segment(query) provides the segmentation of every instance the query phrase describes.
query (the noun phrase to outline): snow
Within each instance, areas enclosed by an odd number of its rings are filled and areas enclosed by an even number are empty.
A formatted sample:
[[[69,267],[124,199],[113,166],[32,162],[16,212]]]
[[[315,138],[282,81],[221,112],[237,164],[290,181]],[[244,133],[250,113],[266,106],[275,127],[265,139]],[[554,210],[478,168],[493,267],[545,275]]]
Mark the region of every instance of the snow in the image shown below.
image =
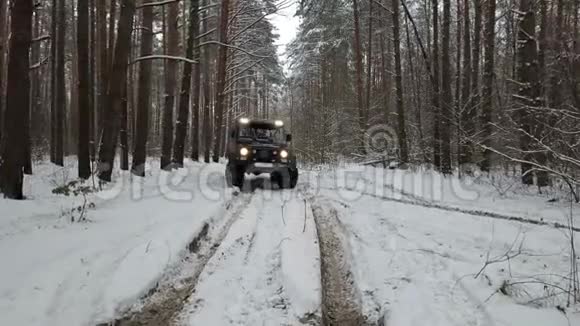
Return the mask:
[[[166,176],[158,178],[159,172],[153,172],[140,187],[144,192],[137,194],[131,192],[132,187],[123,186],[113,197],[113,191],[100,193],[93,197],[97,209],[88,213],[89,223],[71,223],[67,216],[61,216],[62,209],[72,206],[69,198],[50,194],[55,182],[65,181],[67,174],[73,176],[75,171],[43,165],[35,167],[36,175],[28,179],[27,192],[35,198],[24,202],[0,200],[0,256],[3,260],[0,274],[0,324],[27,325],[90,325],[107,320],[127,309],[156,284],[163,274],[179,262],[192,238],[200,231],[205,221],[223,205],[221,201],[209,200],[200,195],[190,201],[168,200],[168,193],[162,189],[172,187],[174,195],[196,185],[195,173],[191,173],[177,187],[169,183],[159,186],[165,180],[174,179]],[[121,179],[125,185],[131,184],[129,174],[123,174]],[[202,167],[190,164],[191,171],[199,171]],[[207,168],[216,171],[222,167]],[[55,168],[59,177],[55,180]]]
[[[345,206],[335,204],[350,239],[356,283],[363,295],[363,309],[366,316],[375,321],[385,317],[385,325],[419,325],[428,320],[431,325],[568,325],[567,318],[555,309],[555,304],[548,304],[540,309],[526,303],[545,294],[542,289],[526,284],[522,290],[523,296],[512,298],[496,293],[503,281],[516,281],[536,277],[549,283],[556,281],[554,275],[567,275],[569,257],[568,240],[563,232],[547,227],[526,225],[480,217],[379,200],[372,196],[364,195]],[[490,252],[490,257],[500,256],[511,248],[518,236],[523,240],[522,249],[524,253],[510,261],[489,266],[482,277],[474,279],[474,275],[481,269],[486,260],[486,253]],[[340,202],[344,196],[332,190],[322,190],[319,196]],[[571,308],[569,316],[571,324],[580,323],[580,316],[576,308]],[[560,296],[557,304],[564,305],[565,297]]]
[[[264,325],[297,324],[300,319],[311,313],[315,313],[320,304],[320,281],[315,230],[311,216],[307,216],[304,234],[304,203],[297,198],[292,198],[288,192],[273,193],[269,191],[256,190],[248,207],[237,220],[200,277],[195,295],[190,300],[179,319],[183,325]]]
[[[565,191],[557,184],[539,194],[536,188],[521,186],[515,177],[477,175],[469,178],[445,177],[426,169],[394,170],[348,165],[302,170],[297,190],[271,190],[269,182],[250,181],[251,188],[237,192],[225,187],[222,164],[187,163],[185,168],[170,173],[158,171],[158,161],[149,161],[145,180],[117,170],[113,184],[88,198],[96,207],[88,211],[86,222],[71,222],[71,211],[83,200],[51,194],[51,190],[74,179],[75,166],[71,160],[64,169],[45,163],[34,165],[35,175],[26,178],[25,192],[30,199],[18,202],[0,199],[0,325],[90,325],[106,322],[147,305],[145,297],[159,283],[170,286],[174,278],[182,289],[191,270],[198,272],[192,292],[173,322],[183,325],[320,325],[324,301],[321,277],[321,254],[313,211],[332,218],[322,219],[341,244],[336,256],[345,260],[340,272],[348,272],[350,300],[371,324],[404,326],[425,325],[481,325],[540,326],[580,325],[580,305],[567,306],[567,297],[559,289],[566,289],[570,265],[570,235],[567,229],[490,218],[485,212],[567,224],[571,208],[576,223],[580,222],[578,205],[566,202]],[[212,250],[191,254],[187,247],[208,223],[211,231],[203,247]]]

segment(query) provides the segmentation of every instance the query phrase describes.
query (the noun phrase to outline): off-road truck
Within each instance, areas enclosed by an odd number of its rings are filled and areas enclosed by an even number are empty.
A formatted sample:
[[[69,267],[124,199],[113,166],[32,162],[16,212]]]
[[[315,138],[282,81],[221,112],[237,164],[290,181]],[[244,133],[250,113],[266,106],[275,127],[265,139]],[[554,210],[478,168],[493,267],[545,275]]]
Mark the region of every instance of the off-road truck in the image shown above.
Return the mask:
[[[230,130],[227,151],[228,163],[226,169],[226,179],[229,186],[243,187],[246,173],[257,175],[266,173],[270,175],[271,181],[283,189],[296,187],[298,179],[298,172],[295,155],[289,147],[293,137],[286,132],[282,121],[263,120],[240,118]]]

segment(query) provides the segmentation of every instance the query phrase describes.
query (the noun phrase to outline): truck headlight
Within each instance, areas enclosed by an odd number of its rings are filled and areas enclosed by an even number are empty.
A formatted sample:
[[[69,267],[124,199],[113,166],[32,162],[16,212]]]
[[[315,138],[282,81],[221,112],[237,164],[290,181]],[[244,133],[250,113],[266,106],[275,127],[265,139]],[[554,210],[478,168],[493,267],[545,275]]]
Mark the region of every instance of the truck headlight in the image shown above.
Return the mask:
[[[240,151],[240,155],[243,156],[247,156],[249,154],[249,150],[246,148],[241,148]]]
[[[289,153],[287,152],[289,151],[283,150],[280,152],[280,156],[283,160],[284,159],[288,158]]]

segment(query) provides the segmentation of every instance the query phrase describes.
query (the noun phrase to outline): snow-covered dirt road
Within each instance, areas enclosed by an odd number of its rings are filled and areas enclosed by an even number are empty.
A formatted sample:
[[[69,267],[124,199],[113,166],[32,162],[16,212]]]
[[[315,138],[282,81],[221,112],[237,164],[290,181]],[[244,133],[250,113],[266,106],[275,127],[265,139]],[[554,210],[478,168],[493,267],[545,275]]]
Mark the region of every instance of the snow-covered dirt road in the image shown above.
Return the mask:
[[[179,318],[179,325],[295,325],[316,322],[316,313],[320,305],[319,259],[318,254],[316,231],[311,214],[305,208],[306,202],[289,191],[275,191],[258,189],[252,195],[251,202],[238,218],[201,275],[194,294],[190,298],[185,309]]]
[[[268,180],[252,179],[241,192],[224,187],[223,165],[204,165],[188,162],[186,170],[150,175],[146,181],[135,184],[126,174],[118,191],[110,189],[91,198],[96,204],[85,223],[72,223],[57,213],[77,202],[55,196],[43,196],[52,181],[33,179],[38,198],[26,204],[0,200],[3,209],[0,218],[0,325],[341,325],[377,325],[412,326],[416,325],[549,326],[580,325],[579,305],[567,304],[570,280],[570,233],[566,229],[494,218],[493,213],[540,219],[545,215],[508,206],[518,200],[508,195],[493,199],[476,197],[428,198],[428,194],[414,192],[371,170],[356,178],[358,172],[345,169],[304,172],[297,190],[272,189]],[[533,207],[550,206],[545,210],[547,219],[565,221],[558,213],[566,210],[565,204],[547,203],[545,197],[528,195]],[[485,215],[492,202],[496,205]]]

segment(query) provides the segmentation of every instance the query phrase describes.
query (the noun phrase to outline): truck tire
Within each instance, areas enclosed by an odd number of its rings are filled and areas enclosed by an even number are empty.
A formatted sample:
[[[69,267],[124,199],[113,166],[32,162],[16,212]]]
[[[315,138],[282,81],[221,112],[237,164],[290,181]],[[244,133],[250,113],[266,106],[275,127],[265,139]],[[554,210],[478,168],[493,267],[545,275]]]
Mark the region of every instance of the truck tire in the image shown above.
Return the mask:
[[[280,189],[293,189],[296,187],[298,179],[298,170],[295,168],[288,168],[288,169],[282,172],[278,173],[276,173],[275,180],[276,180],[278,184]]]
[[[289,185],[291,189],[294,189],[297,185],[299,175],[298,170],[297,168],[291,168],[289,169],[290,181],[290,185]]]
[[[245,176],[245,171],[241,168],[235,166],[229,165],[226,168],[226,182],[228,187],[235,187],[242,188],[244,184]]]

